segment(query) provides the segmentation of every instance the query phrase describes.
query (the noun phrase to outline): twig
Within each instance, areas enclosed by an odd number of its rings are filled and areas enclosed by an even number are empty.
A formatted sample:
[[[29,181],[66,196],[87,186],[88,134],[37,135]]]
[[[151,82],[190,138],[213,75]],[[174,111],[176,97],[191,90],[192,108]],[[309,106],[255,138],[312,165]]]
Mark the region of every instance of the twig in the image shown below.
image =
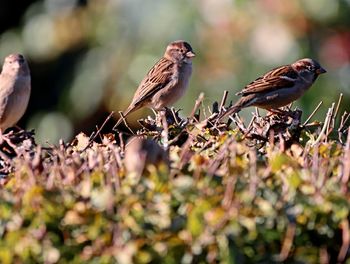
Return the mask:
[[[235,118],[230,115],[229,118],[229,120],[233,121],[243,134],[244,133],[246,132],[246,129],[242,123],[238,122]]]
[[[332,107],[331,108],[332,110],[329,122],[328,123],[326,131],[326,142],[327,140],[329,135],[332,131],[334,127],[333,127],[334,111],[335,103],[332,103]]]
[[[214,112],[214,110],[213,112],[208,104],[207,109],[208,107],[208,111],[210,114],[210,116],[212,116]],[[217,102],[215,102],[216,104],[217,106]]]
[[[203,101],[200,102],[203,110],[204,119],[205,119],[209,118],[207,116],[206,109],[203,103]]]
[[[324,101],[320,101],[320,102],[317,106],[309,116],[303,124],[302,126],[305,126],[315,114],[319,109],[323,102]]]
[[[330,118],[331,118],[334,106],[334,103],[333,105],[330,109],[329,107],[325,120],[324,125],[318,137],[314,143],[313,146],[314,146],[320,142],[322,138],[326,131],[330,121],[331,121]]]
[[[348,188],[347,187],[350,175],[350,128],[349,126],[348,131],[347,140],[344,152],[343,162],[342,177],[342,191],[344,194],[346,193]]]
[[[255,107],[255,112],[257,117],[260,117],[260,115],[258,107]]]
[[[238,120],[240,125],[244,128],[245,132],[247,130],[244,124],[244,123],[240,117],[238,113],[236,113],[235,116]]]
[[[235,186],[237,179],[236,177],[232,176],[230,176],[227,181],[225,188],[224,197],[223,195],[222,204],[223,208],[227,210],[230,208],[233,201],[233,197]]]
[[[119,115],[120,115],[122,120],[123,120],[123,123],[125,121],[125,117],[122,111],[118,111]],[[119,119],[116,124],[113,126],[112,130],[115,131],[116,131],[116,127],[119,125],[120,121]]]
[[[340,132],[344,127],[350,116],[350,113],[348,113],[346,117],[344,119],[342,123],[340,129],[339,127]],[[346,112],[343,114],[346,115]]]
[[[5,136],[3,136],[3,141],[5,141],[13,150],[16,154],[17,155],[19,154],[17,150],[17,146],[13,143],[12,143],[10,138],[7,137],[7,135]]]
[[[339,109],[343,96],[343,94],[341,93],[338,100],[336,108],[334,114],[332,121],[332,125],[334,128],[335,122],[335,120],[338,113]]]
[[[192,119],[193,119],[196,112],[201,104],[201,103],[204,99],[204,93],[200,93],[200,94],[196,100],[195,103],[194,107],[191,112],[190,117]],[[199,121],[198,119],[197,121]]]
[[[249,152],[250,173],[250,177],[249,190],[253,198],[255,196],[258,183],[257,168],[257,159],[256,150],[252,148],[251,148]]]
[[[121,150],[124,152],[125,148],[125,144],[123,138],[123,133],[119,133],[119,137],[120,145]]]
[[[288,227],[287,228],[286,234],[283,242],[281,251],[279,255],[279,261],[283,261],[287,259],[288,256],[292,246],[296,230],[296,224],[294,223],[289,223]]]
[[[228,107],[223,110],[228,111],[226,110],[231,108],[233,104],[232,100],[231,100]],[[226,124],[227,124],[227,127],[229,127],[232,121],[229,117],[228,120]],[[219,120],[215,121],[218,122],[219,122]]]
[[[118,112],[121,117],[121,118],[123,122],[126,127],[131,133],[133,135],[135,134],[132,130],[128,125],[124,115],[122,111],[120,111]],[[119,126],[119,120],[116,125],[111,129],[114,131],[118,131],[116,128],[118,124]]]
[[[90,136],[89,143],[87,145],[82,151],[83,152],[88,148],[89,148],[98,135],[99,135],[104,127],[114,114],[114,111],[112,111],[107,117],[101,126],[96,132],[92,138]]]
[[[115,163],[118,170],[122,167],[122,162],[120,150],[120,148],[118,152],[114,147],[114,150],[111,146],[111,149],[114,157]],[[120,173],[115,173],[114,176],[115,180],[114,182],[115,190],[119,189],[121,185]],[[123,142],[123,146],[124,148],[124,144]]]
[[[176,141],[177,142],[180,137],[183,136],[184,131],[182,131],[172,139],[168,141],[169,146],[173,145]]]
[[[101,133],[98,133],[96,136],[97,137],[98,135],[101,141],[103,140]],[[99,131],[101,130],[99,128],[97,124],[96,126],[96,130]]]
[[[198,136],[202,139],[203,139],[204,142],[205,140],[205,144],[199,149],[199,153],[203,151],[209,146],[214,143],[210,140],[205,139],[203,136]]]
[[[119,113],[122,117],[123,118],[123,122],[126,127],[131,133],[133,135],[135,135],[134,131],[130,128],[125,118],[125,117],[122,112],[119,112]]]
[[[350,241],[349,227],[349,223],[347,219],[345,219],[341,222],[342,236],[342,243],[337,259],[338,263],[343,263],[346,257],[347,253],[349,249]]]
[[[337,131],[338,131],[338,136],[339,140],[343,145],[342,136],[342,131],[346,123],[350,116],[350,112],[349,114],[345,111],[341,118],[340,126],[339,127]]]
[[[227,139],[223,147],[222,146],[220,151],[218,151],[216,158],[210,161],[208,168],[208,174],[211,176],[215,175],[215,174],[225,158],[227,158],[229,152],[231,157],[235,155],[235,153],[231,153],[229,149],[230,145],[235,141],[233,137]]]
[[[90,136],[89,139],[89,141],[94,137],[96,132],[94,131],[93,131]],[[97,127],[97,126],[96,125],[96,127]],[[73,142],[72,141],[72,143],[73,143]]]
[[[174,178],[182,169],[184,165],[188,163],[188,162],[194,154],[194,151],[191,150],[191,148],[193,141],[194,141],[192,136],[189,136],[189,137],[186,141],[182,146],[181,151],[179,155],[179,160],[177,164],[177,166],[173,166],[173,170],[171,170],[170,174],[170,178]]]
[[[170,108],[172,114],[174,118],[174,120],[177,126],[178,124],[179,126],[179,122],[177,118],[176,113],[173,107],[171,107],[171,110]]]
[[[208,125],[209,123],[213,128],[214,129],[219,133],[221,132],[219,128],[218,127],[216,122],[214,123],[210,120],[213,120],[216,116],[217,118],[217,113],[215,113],[213,114],[207,118]]]
[[[222,111],[222,110],[226,102],[228,94],[228,92],[229,91],[225,90],[220,104],[219,108],[219,112],[221,115]]]
[[[257,118],[256,115],[253,115],[253,116],[247,127],[247,130],[250,130],[256,118]]]

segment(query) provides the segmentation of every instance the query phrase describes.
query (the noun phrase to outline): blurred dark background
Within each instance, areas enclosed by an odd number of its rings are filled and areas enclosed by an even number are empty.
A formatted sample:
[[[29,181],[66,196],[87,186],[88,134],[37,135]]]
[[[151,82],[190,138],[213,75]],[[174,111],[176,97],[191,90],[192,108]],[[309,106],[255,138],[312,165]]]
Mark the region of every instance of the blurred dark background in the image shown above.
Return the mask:
[[[200,92],[205,92],[205,105],[211,105],[214,100],[220,100],[224,90],[230,90],[230,99],[236,100],[234,93],[261,74],[274,67],[292,62],[303,57],[314,57],[328,70],[296,105],[304,110],[304,119],[322,99],[325,104],[314,118],[323,119],[327,107],[338,98],[340,93],[344,93],[343,109],[350,111],[350,0],[298,0],[294,1],[262,0],[251,1],[237,0],[154,1],[132,0],[1,0],[0,17],[0,59],[13,52],[22,52],[29,60],[32,76],[32,93],[28,110],[19,125],[29,129],[34,128],[39,142],[49,141],[55,143],[61,138],[68,140],[81,131],[90,134],[96,125],[100,125],[111,111],[123,110],[129,103],[138,84],[149,69],[162,55],[167,44],[175,39],[184,39],[191,43],[198,56],[194,60],[194,71],[187,95],[175,105],[183,110],[182,115],[188,114]],[[150,113],[149,110],[140,110],[128,118],[132,126],[138,126],[135,120]],[[246,109],[241,116],[247,118],[252,109]]]

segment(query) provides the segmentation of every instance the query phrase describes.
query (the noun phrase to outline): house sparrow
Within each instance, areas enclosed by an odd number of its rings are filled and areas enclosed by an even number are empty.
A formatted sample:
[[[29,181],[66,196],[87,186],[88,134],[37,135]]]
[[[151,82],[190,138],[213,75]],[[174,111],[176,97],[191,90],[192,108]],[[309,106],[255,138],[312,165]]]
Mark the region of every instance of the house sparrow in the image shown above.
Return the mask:
[[[319,75],[324,73],[327,71],[316,61],[309,58],[305,58],[292,63],[293,64],[283,66],[273,69],[249,84],[240,92],[236,94],[242,96],[230,109],[218,116],[218,121],[227,115],[231,115],[238,112],[243,108],[251,106],[256,106],[273,112],[274,110],[278,112],[278,108],[287,105],[301,97],[311,86],[315,81]]]
[[[161,59],[154,65],[139,85],[129,106],[123,113],[124,117],[128,115],[139,108],[146,106],[158,111],[173,104],[183,95],[187,88],[192,71],[192,59],[195,55],[189,43],[179,40],[169,44],[166,49],[165,53]],[[113,128],[116,128],[121,123],[122,119],[121,117]]]
[[[154,141],[150,139],[141,138],[141,137],[134,136],[129,139],[126,146],[125,151],[125,157],[124,162],[126,169],[129,173],[134,171],[137,175],[141,175],[146,167],[150,164],[157,165],[163,162],[163,163],[168,164],[168,158],[166,153],[164,149]]]
[[[23,55],[17,54],[11,54],[5,58],[5,59],[0,77],[0,130],[3,131],[9,127],[14,126],[23,115],[27,107],[29,100],[31,89],[31,80],[29,68],[26,60]]]

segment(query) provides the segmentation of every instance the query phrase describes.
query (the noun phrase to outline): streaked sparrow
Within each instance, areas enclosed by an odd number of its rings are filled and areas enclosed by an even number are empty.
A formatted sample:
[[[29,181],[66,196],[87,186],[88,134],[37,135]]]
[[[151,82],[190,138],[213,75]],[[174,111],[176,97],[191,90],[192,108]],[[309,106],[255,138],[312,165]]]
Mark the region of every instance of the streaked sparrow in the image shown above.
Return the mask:
[[[126,146],[125,151],[125,156],[124,163],[126,168],[129,173],[134,171],[137,175],[141,175],[144,170],[147,166],[147,165],[152,164],[156,166],[163,162],[168,165],[168,158],[166,153],[164,149],[153,140],[134,136],[129,139]]]
[[[324,73],[327,71],[316,61],[309,58],[305,58],[288,65],[283,66],[273,69],[246,86],[242,91],[236,94],[242,96],[232,107],[218,117],[219,120],[226,116],[239,112],[243,108],[251,106],[255,106],[272,111],[287,105],[301,97],[311,86],[315,81],[319,75]]]
[[[19,54],[11,54],[5,58],[1,74],[0,75],[0,128],[3,132],[7,128],[12,126],[16,124],[23,115],[27,107],[29,101],[31,89],[31,80],[30,71],[26,60],[23,55]]]
[[[195,55],[189,43],[179,40],[169,44],[167,47],[164,55],[150,70],[139,85],[129,106],[123,113],[125,117],[134,111],[142,107],[149,107],[158,111],[170,106],[183,96],[187,88],[192,71],[192,59]],[[116,127],[121,123],[122,119],[120,118],[114,128]]]

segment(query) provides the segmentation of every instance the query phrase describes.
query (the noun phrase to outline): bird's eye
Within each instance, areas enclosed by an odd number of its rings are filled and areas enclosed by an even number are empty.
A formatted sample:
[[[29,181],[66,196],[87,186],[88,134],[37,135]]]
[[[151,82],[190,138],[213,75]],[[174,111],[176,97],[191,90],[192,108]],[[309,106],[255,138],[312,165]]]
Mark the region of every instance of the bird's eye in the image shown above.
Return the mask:
[[[183,49],[180,50],[182,54],[184,51]]]

